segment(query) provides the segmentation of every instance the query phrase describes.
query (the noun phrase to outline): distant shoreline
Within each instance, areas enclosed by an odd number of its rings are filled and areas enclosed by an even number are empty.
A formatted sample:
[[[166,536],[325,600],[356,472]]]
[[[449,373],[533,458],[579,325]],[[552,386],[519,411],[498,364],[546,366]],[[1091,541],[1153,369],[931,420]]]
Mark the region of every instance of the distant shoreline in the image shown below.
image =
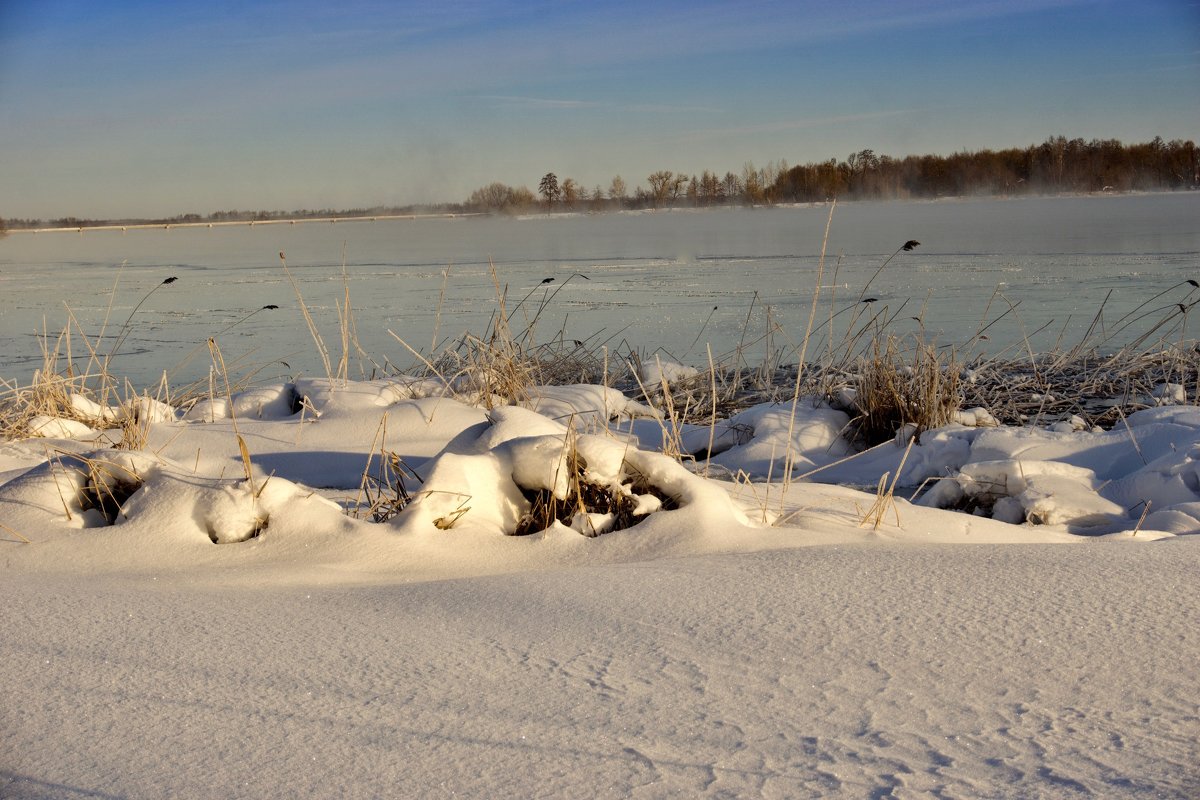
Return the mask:
[[[750,210],[768,208],[785,209],[829,207],[830,200],[747,204],[728,204],[704,206],[673,206],[618,209],[557,209],[550,212],[531,210],[521,213],[490,211],[481,211],[280,218],[245,220],[110,223],[91,225],[26,228],[8,228],[4,234],[80,233],[91,231],[157,230],[183,228],[249,227],[276,225],[359,223],[380,221],[485,218],[507,218],[520,220],[579,217],[597,215],[697,213],[725,210]],[[1073,192],[1009,195],[951,195],[939,197],[879,200],[875,199],[838,200],[839,204],[872,203],[932,203],[1052,199],[1111,198],[1200,193],[1194,189],[1177,190],[1137,190],[1117,192]]]
[[[487,214],[476,212],[457,213],[407,214],[333,217],[313,217],[258,220],[235,220],[188,222],[111,224],[34,228],[9,228],[7,234],[72,233],[82,233],[86,231],[119,231],[188,228],[209,228],[239,226],[248,227],[275,225],[288,225],[322,223],[328,224],[369,222],[395,220],[440,219],[450,219],[483,216]]]

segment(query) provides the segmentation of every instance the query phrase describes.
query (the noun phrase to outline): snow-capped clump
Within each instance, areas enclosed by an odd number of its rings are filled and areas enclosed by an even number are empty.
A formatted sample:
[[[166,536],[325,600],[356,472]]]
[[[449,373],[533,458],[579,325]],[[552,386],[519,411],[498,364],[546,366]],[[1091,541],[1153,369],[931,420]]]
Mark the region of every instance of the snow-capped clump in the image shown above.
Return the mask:
[[[359,381],[345,381],[314,378],[296,380],[293,386],[296,398],[296,411],[302,401],[310,413],[322,414],[333,405],[344,410],[354,409],[364,411],[370,408],[387,408],[406,400],[447,397],[452,390],[438,378],[419,378],[401,375],[382,379]]]
[[[194,404],[184,415],[184,419],[211,422],[233,416],[239,419],[281,419],[291,416],[298,411],[298,399],[293,384],[278,384],[271,386],[258,387],[232,394],[232,404],[225,396],[216,396],[205,398]]]
[[[79,454],[62,453],[0,486],[0,516],[48,537],[74,529],[112,526],[128,533],[132,549],[146,551],[145,542],[158,541],[160,545],[239,542],[260,535],[275,512],[298,513],[328,524],[330,511],[336,517],[343,515],[340,507],[287,480],[255,474],[253,479],[198,478],[189,469],[148,452],[121,450],[95,450]],[[118,545],[110,558],[135,554]]]
[[[1076,416],[1053,425],[1050,430],[1031,428],[1001,428],[978,432],[967,458],[921,498],[922,506],[965,509],[1006,521],[1027,521],[1041,525],[1057,525],[1074,532],[1091,533],[1133,529],[1140,521],[1141,530],[1156,530],[1163,533],[1189,533],[1200,529],[1193,504],[1200,503],[1200,408],[1169,406],[1132,413],[1122,425],[1108,432],[1087,430],[1087,422]]]
[[[1140,505],[1149,502],[1152,508],[1162,509],[1178,505],[1200,502],[1200,437],[1173,451],[1165,454],[1129,474],[1115,480],[1104,488],[1104,494],[1117,502],[1130,506]]]
[[[1085,420],[1077,415],[1072,415],[1048,426],[1048,430],[1060,433],[1070,433],[1088,430],[1088,426]]]
[[[233,416],[239,419],[282,420],[303,413],[308,417],[320,417],[331,404],[341,408],[363,411],[373,408],[387,408],[405,400],[446,395],[449,391],[442,381],[399,376],[394,378],[365,381],[333,381],[315,378],[299,379],[294,382],[253,388],[232,394],[232,405],[223,394],[207,397],[194,404],[185,414],[184,419],[211,422]]]
[[[1020,524],[1026,521],[1027,515],[1025,508],[1021,501],[1017,498],[1009,496],[1003,496],[996,499],[992,507],[991,515],[992,519],[1010,524]]]
[[[833,390],[830,405],[837,409],[845,411],[854,411],[857,407],[857,402],[858,390],[852,387],[843,385],[838,387]]]
[[[147,481],[158,475],[158,464],[154,458],[144,453],[119,450],[95,450],[79,454],[60,453],[0,487],[0,507],[8,505],[10,511],[19,510],[44,524],[48,523],[65,528],[89,528],[117,524],[126,518],[124,505]]]
[[[997,427],[999,424],[995,417],[986,409],[981,407],[957,411],[954,416],[954,421],[958,424],[968,427]]]
[[[230,406],[225,397],[213,397],[199,400],[186,409],[183,415],[183,419],[190,421],[214,422],[218,420],[228,419]]]
[[[1161,406],[1172,405],[1184,405],[1187,401],[1187,394],[1186,389],[1183,385],[1173,383],[1165,382],[1157,385],[1152,394],[1155,401],[1155,405]]]
[[[255,490],[246,481],[233,484],[225,484],[215,491],[206,492],[208,501],[203,508],[203,521],[207,535],[215,543],[242,542],[259,535],[266,527],[269,521],[269,515],[260,509]]]
[[[89,438],[95,435],[97,431],[80,421],[43,415],[37,415],[29,419],[27,426],[32,435],[46,438],[69,439],[76,439]]]
[[[658,411],[628,398],[619,390],[608,387],[589,384],[574,384],[570,385],[535,387],[531,389],[529,398],[522,405],[543,415],[565,423],[573,418],[593,426],[602,426],[609,421],[639,418],[656,418],[661,416]]]
[[[561,505],[565,516],[561,523],[591,537],[614,529],[621,516],[628,517],[631,524],[665,507],[664,498],[674,508],[700,506],[704,513],[743,526],[750,523],[724,490],[695,475],[667,456],[640,450],[622,439],[602,435],[577,434],[541,415],[515,406],[493,410],[491,426],[470,446],[445,453],[435,458],[420,494],[393,522],[399,527],[423,526],[508,535],[534,531],[529,515],[538,516],[539,493]],[[608,508],[597,513],[586,506],[598,496]]]
[[[1051,430],[997,426],[986,409],[968,409],[953,424],[927,431],[901,430],[896,440],[858,453],[844,435],[850,416],[815,399],[757,405],[709,424],[677,424],[608,387],[588,385],[531,388],[525,404],[484,409],[448,392],[442,381],[395,379],[343,383],[310,378],[202,401],[181,421],[172,407],[146,398],[124,405],[147,423],[144,453],[93,450],[97,431],[76,421],[47,418],[34,424],[58,437],[48,461],[44,442],[6,443],[0,453],[0,510],[5,526],[50,537],[81,527],[106,527],[132,544],[125,556],[147,562],[176,546],[181,558],[197,558],[213,543],[255,542],[242,550],[274,554],[281,542],[325,543],[328,531],[373,529],[378,564],[400,556],[412,541],[447,555],[453,552],[448,535],[495,534],[496,540],[544,530],[560,544],[584,535],[660,553],[738,547],[760,535],[748,519],[806,525],[840,502],[855,519],[870,502],[851,488],[830,494],[806,481],[874,488],[886,472],[899,498],[917,494],[930,478],[937,479],[920,501],[926,516],[935,508],[963,511],[1008,523],[1035,523],[1044,536],[1132,531],[1149,538],[1200,530],[1200,408],[1169,405],[1140,411],[1109,432],[1091,432],[1080,417],[1064,419]],[[365,478],[393,459],[404,470],[404,488],[380,485],[397,498],[386,526],[348,517],[343,509],[359,507]],[[80,403],[80,409],[103,416],[105,411]],[[489,545],[489,558],[508,559]]]
[[[1125,518],[1122,507],[1100,497],[1096,491],[1098,484],[1093,470],[1056,462],[1009,460],[978,461],[965,464],[955,477],[943,479],[920,500],[922,505],[945,508],[966,502],[973,508],[988,510],[993,518],[1003,521],[1066,526],[1077,530],[1111,525]]]
[[[672,383],[694,379],[701,374],[700,370],[668,360],[664,360],[656,356],[653,361],[643,362],[640,369],[641,380],[648,390],[660,386],[662,382]]]
[[[178,412],[173,406],[148,396],[134,398],[126,408],[126,414],[131,413],[139,423],[161,423],[172,422],[178,418]]]
[[[243,542],[261,535],[268,527],[274,513],[303,497],[310,502],[315,500],[329,511],[341,512],[336,504],[313,497],[312,493],[286,480],[269,477],[213,484],[200,489],[196,508],[207,536],[214,543],[221,544]]]
[[[875,486],[884,473],[897,480],[897,486],[916,488],[929,479],[944,476],[958,469],[970,459],[971,442],[985,430],[956,425],[949,425],[942,428],[925,431],[908,447],[915,428],[908,429],[892,440],[861,452],[835,459],[827,458],[827,464],[812,471],[811,480],[827,483],[834,483],[858,486]]]
[[[299,398],[292,383],[251,389],[233,396],[233,413],[240,419],[250,418],[259,419],[280,419],[292,416],[299,410]]]
[[[790,403],[767,403],[754,406],[717,423],[712,432],[711,463],[725,468],[734,473],[741,471],[749,475],[763,477],[769,473],[782,478],[784,461],[789,458],[795,472],[800,473],[828,464],[851,453],[853,449],[841,434],[851,419],[846,413],[804,397],[796,406],[794,415]],[[684,440],[689,452],[699,452],[708,448],[710,433],[707,428],[699,427],[690,431]]]
[[[90,420],[97,425],[115,422],[121,415],[120,409],[109,406],[103,405],[80,393],[74,392],[69,394],[68,399],[72,409],[79,418]]]

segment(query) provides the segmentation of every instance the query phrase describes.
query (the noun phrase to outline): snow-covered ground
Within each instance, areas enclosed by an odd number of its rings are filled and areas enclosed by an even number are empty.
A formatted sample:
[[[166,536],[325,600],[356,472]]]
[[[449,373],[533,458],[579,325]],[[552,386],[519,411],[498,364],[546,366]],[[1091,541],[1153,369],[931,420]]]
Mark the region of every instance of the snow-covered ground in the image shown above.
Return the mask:
[[[750,796],[785,797],[1195,796],[1200,790],[1200,637],[1194,619],[1200,516],[1200,408],[1171,404],[1138,412],[1113,431],[997,427],[983,410],[972,410],[908,448],[890,443],[855,457],[839,433],[848,417],[813,400],[752,407],[714,425],[670,429],[650,409],[601,386],[540,387],[523,405],[488,409],[446,395],[437,382],[399,379],[339,384],[314,379],[265,387],[179,409],[142,401],[143,446],[118,450],[120,411],[76,401],[74,419],[35,419],[42,436],[0,443],[0,571],[6,591],[0,621],[0,797]],[[413,500],[393,515],[370,480],[394,454]],[[561,522],[527,536],[532,498],[554,497]],[[873,486],[904,463],[892,504],[847,485]],[[712,453],[696,463],[661,450]]]
[[[882,542],[648,560],[419,583],[346,586],[331,566],[325,586],[280,587],[263,580],[218,589],[211,573],[132,580],[74,574],[6,573],[3,637],[3,797],[832,797],[1196,797],[1197,765],[1195,554],[1187,540],[1164,544],[998,545],[910,545]]]

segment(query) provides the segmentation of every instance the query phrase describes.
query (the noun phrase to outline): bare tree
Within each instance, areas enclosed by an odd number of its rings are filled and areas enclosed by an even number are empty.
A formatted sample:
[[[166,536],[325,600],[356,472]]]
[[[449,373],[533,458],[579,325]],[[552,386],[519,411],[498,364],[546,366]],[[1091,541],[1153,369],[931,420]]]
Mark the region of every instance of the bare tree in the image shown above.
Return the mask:
[[[656,208],[660,206],[665,199],[672,186],[673,172],[665,170],[660,170],[649,175],[647,179],[650,185],[650,193],[653,199],[653,203]]]
[[[574,208],[580,198],[581,192],[581,188],[577,181],[571,178],[565,178],[561,185],[560,191],[564,205],[570,208]]]
[[[627,198],[627,187],[625,182],[620,175],[616,175],[612,180],[609,191],[609,197],[619,205],[624,203]]]
[[[539,192],[545,198],[548,212],[554,201],[558,199],[561,191],[559,186],[557,177],[553,172],[549,172],[543,177],[539,183]]]
[[[485,211],[502,211],[517,208],[531,206],[536,202],[534,195],[526,187],[514,188],[499,182],[495,182],[473,192],[466,205]]]
[[[742,192],[742,184],[738,176],[731,172],[727,172],[721,181],[721,190],[724,197],[731,201],[741,196]]]
[[[746,162],[743,167],[742,178],[742,193],[747,204],[757,204],[762,202],[764,198],[764,188],[761,175],[752,162]]]
[[[700,178],[700,184],[698,195],[700,201],[702,205],[720,202],[723,195],[721,181],[716,175],[708,170],[704,170]]]
[[[678,202],[679,198],[683,192],[688,181],[688,176],[682,172],[677,174],[670,180],[670,196],[673,204]]]

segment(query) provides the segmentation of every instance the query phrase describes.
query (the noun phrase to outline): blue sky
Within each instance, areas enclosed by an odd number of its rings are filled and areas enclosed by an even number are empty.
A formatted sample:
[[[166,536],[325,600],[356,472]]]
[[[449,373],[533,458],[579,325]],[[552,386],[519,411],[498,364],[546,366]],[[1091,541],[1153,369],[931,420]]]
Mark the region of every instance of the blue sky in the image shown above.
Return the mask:
[[[1055,135],[1135,141],[1200,137],[1200,0],[962,0],[807,2],[601,2],[495,2],[215,2],[207,3],[0,1],[0,216],[147,216],[226,209],[284,209],[457,201],[491,180],[532,187],[547,170],[594,187],[620,173],[632,189],[654,170],[738,172],[746,162],[839,160],[864,147],[895,156],[1028,145]]]

